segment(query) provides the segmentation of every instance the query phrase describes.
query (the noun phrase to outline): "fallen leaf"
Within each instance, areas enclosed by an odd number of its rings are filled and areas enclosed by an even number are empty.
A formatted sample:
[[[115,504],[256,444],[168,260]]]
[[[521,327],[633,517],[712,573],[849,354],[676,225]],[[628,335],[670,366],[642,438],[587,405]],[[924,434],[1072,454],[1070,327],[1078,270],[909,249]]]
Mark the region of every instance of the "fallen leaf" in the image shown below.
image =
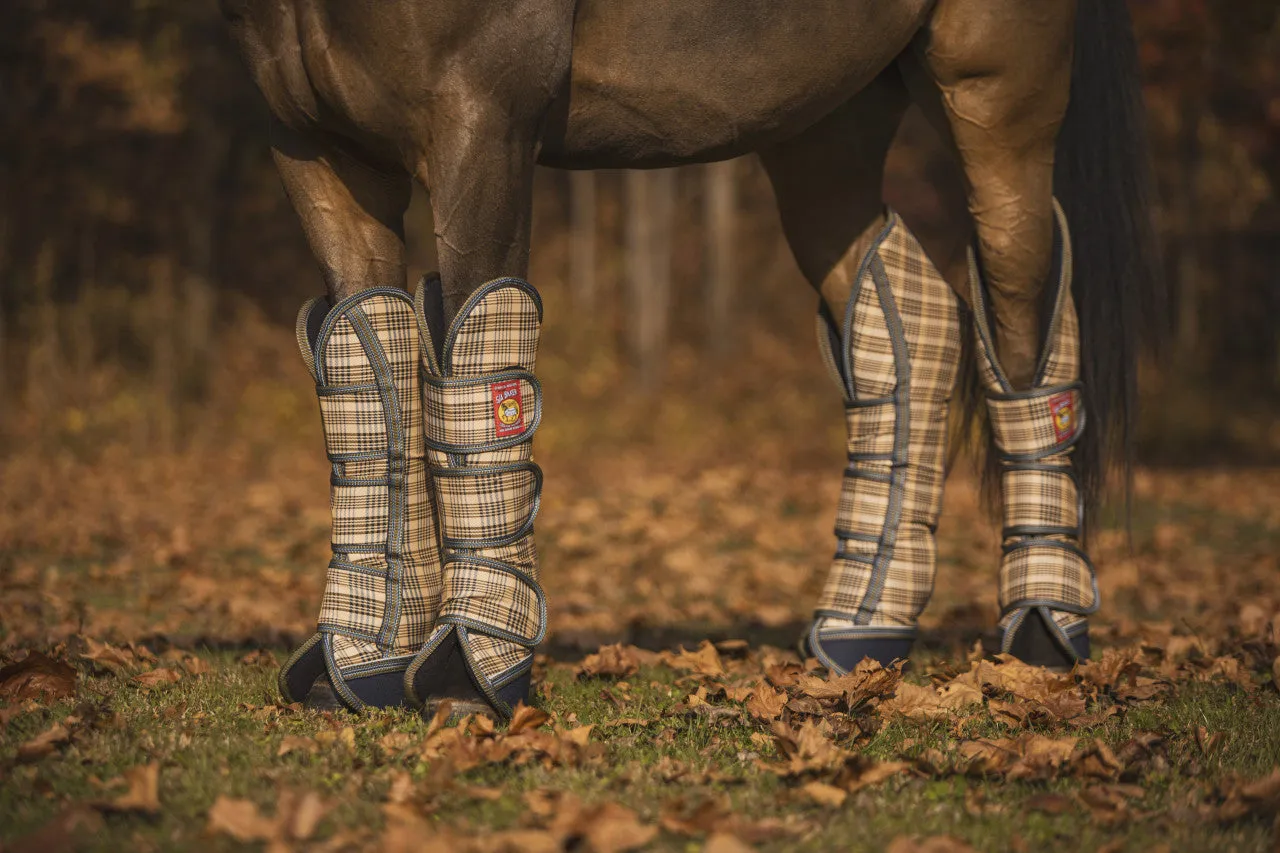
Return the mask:
[[[15,700],[22,700],[39,698],[46,702],[57,702],[75,695],[76,688],[76,671],[64,662],[56,660],[36,651],[31,651],[22,660],[0,668],[0,696]]]
[[[109,811],[126,812],[135,812],[154,815],[160,812],[159,789],[159,763],[153,762],[148,764],[135,767],[123,771],[121,779],[128,785],[126,792],[106,803],[104,808]]]
[[[750,853],[754,849],[733,835],[726,833],[718,832],[709,836],[702,849],[702,853]]]
[[[72,851],[81,848],[87,838],[92,838],[101,832],[106,823],[98,812],[82,804],[77,804],[66,809],[32,832],[7,843],[5,850],[11,853],[53,853],[57,851]]]
[[[682,648],[675,652],[663,652],[658,656],[662,662],[677,669],[694,672],[701,675],[714,677],[723,675],[725,671],[719,654],[714,645],[709,641],[704,640],[696,651],[692,651]]]
[[[520,702],[514,710],[508,729],[508,734],[514,735],[526,730],[535,729],[543,725],[550,719],[550,715],[540,709],[529,707]]]
[[[250,800],[229,798],[219,794],[208,814],[206,831],[211,834],[223,833],[241,842],[264,841],[273,839],[278,833],[279,828],[276,821],[263,817],[254,804]]]
[[[162,684],[174,683],[181,679],[181,674],[174,670],[166,668],[158,668],[135,675],[132,680],[147,690]]]
[[[801,786],[800,791],[806,796],[821,805],[832,807],[839,807],[844,803],[847,797],[847,792],[839,788],[820,781],[812,781]]]
[[[54,723],[50,728],[20,746],[18,750],[17,757],[19,762],[32,762],[40,759],[52,753],[57,748],[70,742],[71,733],[62,723]]]
[[[1025,801],[1024,806],[1028,810],[1041,812],[1052,815],[1064,814],[1072,809],[1072,800],[1068,797],[1060,794],[1044,793],[1030,797]]]
[[[657,658],[652,652],[646,652],[635,647],[621,644],[602,646],[597,652],[584,658],[574,670],[576,678],[593,677],[626,678],[636,673],[643,663]]]
[[[135,658],[130,651],[86,637],[84,641],[86,649],[80,657],[114,674],[119,674],[124,670],[135,665]]]
[[[310,737],[293,735],[286,735],[282,740],[276,752],[277,757],[283,756],[295,751],[300,751],[308,753],[314,753],[318,750],[318,745],[316,741]]]

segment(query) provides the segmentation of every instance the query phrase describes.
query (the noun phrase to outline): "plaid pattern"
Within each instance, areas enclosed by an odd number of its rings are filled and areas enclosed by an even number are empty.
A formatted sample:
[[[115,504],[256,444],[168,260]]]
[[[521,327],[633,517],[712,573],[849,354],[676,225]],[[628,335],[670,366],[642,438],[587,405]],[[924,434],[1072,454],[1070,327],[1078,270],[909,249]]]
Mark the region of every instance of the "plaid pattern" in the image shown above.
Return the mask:
[[[837,535],[840,541],[818,608],[818,636],[888,628],[910,631],[931,595],[936,559],[933,531],[941,508],[948,409],[960,354],[959,319],[955,296],[899,217],[892,212],[879,240],[869,251],[846,313],[842,336],[835,336],[825,318],[819,317],[819,345],[845,396],[849,461],[837,510]]]
[[[332,467],[331,495],[333,559],[329,565],[318,630],[331,635],[338,675],[353,666],[412,653],[426,640],[439,608],[442,581],[433,496],[427,471],[418,378],[419,351],[418,330],[410,302],[403,292],[379,289],[362,292],[334,307],[322,320],[313,350],[310,329],[326,305],[321,299],[308,302],[299,314],[297,333],[304,360],[316,381],[326,446]]]
[[[1003,631],[1029,607],[1048,604],[1057,626],[1073,633],[1083,628],[1084,617],[1097,608],[1097,594],[1092,567],[1081,549],[1079,493],[1071,462],[1071,451],[1086,423],[1079,383],[1079,327],[1071,291],[1072,262],[1068,229],[1063,213],[1055,202],[1057,269],[1053,313],[1032,390],[1016,393],[1007,380],[993,349],[983,287],[975,266],[971,265],[980,374],[988,393],[987,407],[1002,468],[1004,551],[998,579]],[[1006,650],[1013,636],[1005,636]]]
[[[533,435],[540,417],[541,391],[533,374],[541,322],[541,301],[531,286],[515,279],[500,279],[480,287],[458,314],[444,337],[441,361],[437,365],[423,306],[424,289],[418,293],[419,326],[429,343],[423,347],[422,394],[426,409],[428,456],[441,512],[445,558],[443,594],[439,625],[456,625],[479,675],[491,685],[511,671],[530,664],[533,648],[545,628],[545,613],[532,530],[541,491],[541,471],[531,460]],[[493,387],[518,382],[521,402],[520,420],[511,435],[498,435]]]

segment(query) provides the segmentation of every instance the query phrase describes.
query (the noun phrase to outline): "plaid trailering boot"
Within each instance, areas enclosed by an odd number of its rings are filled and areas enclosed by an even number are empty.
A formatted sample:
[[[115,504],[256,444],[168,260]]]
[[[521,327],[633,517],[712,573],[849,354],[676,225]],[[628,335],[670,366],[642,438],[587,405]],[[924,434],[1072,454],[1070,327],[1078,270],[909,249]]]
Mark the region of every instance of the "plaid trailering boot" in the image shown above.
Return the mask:
[[[531,459],[532,439],[541,419],[541,389],[533,373],[542,315],[541,300],[533,286],[508,277],[484,284],[470,297],[445,333],[439,278],[426,278],[415,299],[423,341],[422,392],[425,410],[428,455],[439,504],[444,549],[443,600],[436,626],[405,675],[406,690],[413,701],[432,709],[443,699],[452,700],[456,713],[487,713],[507,717],[518,702],[527,701],[534,648],[546,631],[546,606],[538,575],[532,526],[539,507],[542,473]]]
[[[987,392],[987,408],[1000,464],[1003,505],[1003,553],[999,575],[1002,651],[1034,664],[1065,667],[1090,656],[1086,616],[1098,610],[1099,596],[1093,566],[1082,548],[1082,508],[1070,454],[1085,425],[1079,378],[1079,329],[1071,291],[1072,265],[1069,234],[1064,214],[1055,202],[1054,264],[1050,279],[1052,307],[1043,349],[1031,390],[1015,392],[997,360],[987,314],[985,288],[975,264],[970,267],[980,373]]]
[[[851,670],[866,656],[885,665],[907,658],[916,634],[916,621],[931,595],[936,563],[934,532],[941,507],[949,402],[961,353],[957,298],[900,218],[890,211],[887,224],[862,261],[839,330],[823,305],[818,316],[819,347],[845,399],[848,434],[848,461],[837,515],[838,548],[812,625],[801,646],[837,674]]]
[[[297,337],[302,356],[316,381],[327,452],[331,465],[332,551],[317,632],[293,654],[280,673],[279,686],[285,699],[324,708],[402,705],[403,673],[428,635],[440,601],[441,567],[436,536],[434,502],[425,463],[421,406],[418,389],[419,335],[410,298],[401,290],[383,288],[362,291],[326,311],[328,301],[319,297],[305,304],[298,315]]]

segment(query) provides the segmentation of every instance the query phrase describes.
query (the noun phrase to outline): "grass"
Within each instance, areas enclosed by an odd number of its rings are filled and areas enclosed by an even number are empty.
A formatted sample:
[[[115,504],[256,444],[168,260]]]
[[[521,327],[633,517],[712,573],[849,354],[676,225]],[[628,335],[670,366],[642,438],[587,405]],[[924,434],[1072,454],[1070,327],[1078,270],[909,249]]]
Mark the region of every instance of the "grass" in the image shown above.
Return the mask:
[[[774,817],[804,824],[804,835],[765,842],[761,850],[882,850],[897,836],[953,835],[982,850],[1130,850],[1269,850],[1272,826],[1261,820],[1222,826],[1179,815],[1178,808],[1202,788],[1234,773],[1258,777],[1280,764],[1280,699],[1273,690],[1248,694],[1231,685],[1184,683],[1164,702],[1140,707],[1078,734],[1117,746],[1139,731],[1159,733],[1166,739],[1168,762],[1138,780],[1146,794],[1134,806],[1151,817],[1116,826],[1099,824],[1078,804],[1057,815],[1036,809],[1045,793],[1073,795],[1087,782],[1066,777],[1046,783],[901,776],[852,795],[839,809],[816,805],[756,763],[776,757],[755,723],[670,714],[686,693],[666,667],[645,668],[628,680],[630,697],[619,710],[603,694],[621,695],[615,683],[596,679],[575,680],[569,667],[552,666],[542,707],[559,723],[595,724],[593,739],[605,745],[604,759],[578,767],[482,766],[462,773],[432,800],[433,820],[452,822],[460,815],[475,832],[516,827],[526,811],[520,796],[531,791],[569,791],[588,801],[617,800],[654,822],[669,801],[726,797],[733,812],[756,819]],[[393,730],[420,739],[427,724],[410,712],[356,715],[260,710],[275,703],[273,671],[223,653],[203,653],[211,672],[146,691],[120,677],[83,675],[78,699],[16,716],[0,740],[0,766],[7,768],[0,786],[0,836],[6,843],[34,831],[70,805],[109,796],[102,783],[143,762],[160,763],[159,815],[108,814],[104,829],[80,843],[83,850],[237,848],[237,842],[205,832],[207,811],[219,795],[251,800],[270,816],[281,788],[313,790],[336,803],[317,829],[321,839],[346,829],[375,840],[384,820],[380,807],[398,771],[422,783],[434,768],[415,756],[389,756],[377,741]],[[868,756],[889,759],[954,748],[957,739],[945,721],[886,723],[862,749]],[[73,713],[83,718],[93,710],[102,716],[61,753],[30,764],[15,764],[17,746]],[[286,736],[315,737],[348,726],[354,729],[354,745],[278,753]],[[712,781],[667,781],[661,771],[674,762],[717,772]],[[663,832],[651,845],[656,850],[698,849],[698,840]],[[1197,725],[1222,735],[1222,748],[1206,756],[1195,741]],[[994,737],[1011,734],[1001,723],[988,722],[965,734]],[[653,720],[641,726],[608,726],[620,716]],[[473,786],[502,791],[493,801],[474,795]],[[982,814],[965,806],[977,798],[985,803]]]

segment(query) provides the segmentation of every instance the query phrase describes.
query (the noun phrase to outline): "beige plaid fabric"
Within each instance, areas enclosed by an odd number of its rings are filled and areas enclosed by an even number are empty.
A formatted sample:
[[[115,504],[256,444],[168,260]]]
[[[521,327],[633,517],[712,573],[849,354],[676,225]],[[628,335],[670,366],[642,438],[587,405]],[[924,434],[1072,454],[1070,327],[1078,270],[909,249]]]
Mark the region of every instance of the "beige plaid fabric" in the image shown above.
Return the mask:
[[[531,661],[532,650],[545,631],[546,617],[531,526],[538,510],[542,472],[531,460],[532,439],[541,415],[541,390],[534,373],[541,321],[541,300],[530,284],[514,279],[498,279],[479,288],[461,310],[446,333],[438,363],[422,300],[427,286],[419,287],[417,307],[424,342],[422,380],[429,459],[441,511],[442,536],[445,548],[443,600],[437,628],[428,644],[430,648],[455,626],[477,674],[495,688],[524,671]]]
[[[900,218],[891,212],[886,226],[862,263],[840,331],[821,313],[818,319],[819,347],[845,398],[849,461],[837,510],[838,549],[818,606],[818,636],[898,633],[910,637],[933,588],[936,555],[933,531],[941,508],[948,411],[960,354],[959,320],[956,297]]]
[[[427,638],[439,607],[442,580],[432,491],[426,466],[421,404],[418,387],[419,341],[411,300],[404,291],[374,288],[347,299],[322,316],[326,303],[319,299],[309,301],[298,314],[297,335],[302,355],[317,384],[326,448],[331,464],[332,555],[319,616],[319,632],[329,635],[338,672],[393,657],[412,655]]]
[[[1080,503],[1070,455],[1086,421],[1079,383],[1079,327],[1071,292],[1072,260],[1066,218],[1055,202],[1057,276],[1052,285],[1056,292],[1044,350],[1031,391],[1014,392],[995,356],[983,286],[974,263],[971,268],[979,362],[996,449],[1000,457],[1004,514],[1004,551],[999,576],[1002,630],[1010,628],[1030,607],[1045,606],[1066,636],[1085,628],[1085,616],[1098,605],[1093,569],[1080,545]],[[1006,649],[1013,636],[1006,631]]]

